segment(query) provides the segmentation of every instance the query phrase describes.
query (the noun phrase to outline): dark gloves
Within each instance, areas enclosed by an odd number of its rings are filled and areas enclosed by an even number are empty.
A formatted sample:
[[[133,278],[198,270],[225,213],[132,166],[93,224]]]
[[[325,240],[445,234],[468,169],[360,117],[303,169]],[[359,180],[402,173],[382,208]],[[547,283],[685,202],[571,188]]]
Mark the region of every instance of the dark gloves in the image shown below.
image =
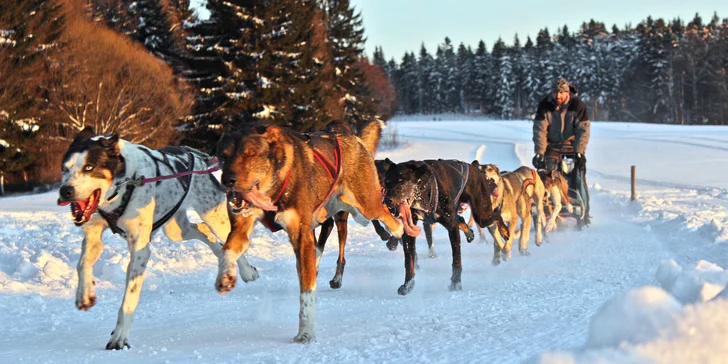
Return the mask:
[[[586,165],[586,157],[582,153],[578,153],[576,154],[575,163],[575,167],[579,169],[584,169]]]
[[[539,169],[543,169],[545,168],[545,164],[543,156],[541,154],[537,154],[533,157],[532,162],[534,168]]]

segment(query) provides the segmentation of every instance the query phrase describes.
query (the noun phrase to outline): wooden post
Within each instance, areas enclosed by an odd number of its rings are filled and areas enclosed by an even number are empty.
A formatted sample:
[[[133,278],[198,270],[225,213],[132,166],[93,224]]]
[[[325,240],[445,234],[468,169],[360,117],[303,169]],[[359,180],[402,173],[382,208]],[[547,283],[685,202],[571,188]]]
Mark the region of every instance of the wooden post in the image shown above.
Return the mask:
[[[631,201],[635,201],[636,199],[636,166],[632,164],[631,169]]]
[[[0,172],[0,196],[4,195],[4,174]]]

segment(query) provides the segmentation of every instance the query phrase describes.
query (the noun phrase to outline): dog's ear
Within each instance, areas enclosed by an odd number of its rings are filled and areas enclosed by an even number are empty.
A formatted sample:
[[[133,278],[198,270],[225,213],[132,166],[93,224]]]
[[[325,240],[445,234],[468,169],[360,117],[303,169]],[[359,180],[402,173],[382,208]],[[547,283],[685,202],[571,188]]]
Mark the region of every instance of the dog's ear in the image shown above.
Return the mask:
[[[120,138],[118,133],[113,133],[110,137],[106,138],[102,138],[98,141],[102,147],[108,150],[111,155],[117,155],[121,152],[118,143]]]
[[[419,163],[416,167],[414,171],[417,178],[420,178],[424,176],[425,174],[429,172],[429,167],[424,163]]]
[[[272,125],[261,125],[256,127],[256,131],[260,134],[264,136],[270,144],[277,143],[281,138],[282,133],[282,129],[276,126]]]
[[[96,134],[92,126],[87,126],[79,132],[76,136],[73,141],[73,143],[77,143],[85,141],[95,136]]]
[[[471,163],[471,165],[478,167],[480,166],[479,161],[477,160],[473,160]]]

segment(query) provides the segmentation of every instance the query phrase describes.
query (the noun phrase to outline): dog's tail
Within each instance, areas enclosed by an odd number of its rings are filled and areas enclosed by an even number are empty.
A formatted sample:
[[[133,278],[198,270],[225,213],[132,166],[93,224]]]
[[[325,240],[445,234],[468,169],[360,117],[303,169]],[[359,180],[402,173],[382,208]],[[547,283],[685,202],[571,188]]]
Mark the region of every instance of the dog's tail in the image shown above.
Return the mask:
[[[382,131],[385,127],[384,122],[378,119],[366,124],[359,132],[358,136],[365,147],[371,154],[373,156],[376,152],[378,148],[380,139],[381,139]]]

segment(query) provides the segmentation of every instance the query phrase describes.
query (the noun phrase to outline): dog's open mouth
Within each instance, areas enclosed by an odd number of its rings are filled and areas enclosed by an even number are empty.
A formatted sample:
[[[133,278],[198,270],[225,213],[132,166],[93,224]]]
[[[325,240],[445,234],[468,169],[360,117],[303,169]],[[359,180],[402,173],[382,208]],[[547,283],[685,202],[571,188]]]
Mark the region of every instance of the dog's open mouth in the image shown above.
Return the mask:
[[[274,205],[271,198],[262,193],[260,190],[258,182],[256,182],[250,192],[245,193],[234,190],[228,190],[227,194],[228,202],[230,205],[233,213],[245,213],[253,207],[258,207],[266,211],[277,211],[277,206]]]
[[[89,220],[91,216],[97,209],[100,201],[101,189],[96,189],[89,197],[88,199],[81,201],[61,201],[59,198],[58,205],[62,206],[71,205],[71,211],[75,225],[80,226]]]
[[[232,190],[228,190],[227,195],[228,203],[233,213],[238,214],[243,212],[247,212],[252,206],[250,203],[243,198],[243,194],[240,192]]]

